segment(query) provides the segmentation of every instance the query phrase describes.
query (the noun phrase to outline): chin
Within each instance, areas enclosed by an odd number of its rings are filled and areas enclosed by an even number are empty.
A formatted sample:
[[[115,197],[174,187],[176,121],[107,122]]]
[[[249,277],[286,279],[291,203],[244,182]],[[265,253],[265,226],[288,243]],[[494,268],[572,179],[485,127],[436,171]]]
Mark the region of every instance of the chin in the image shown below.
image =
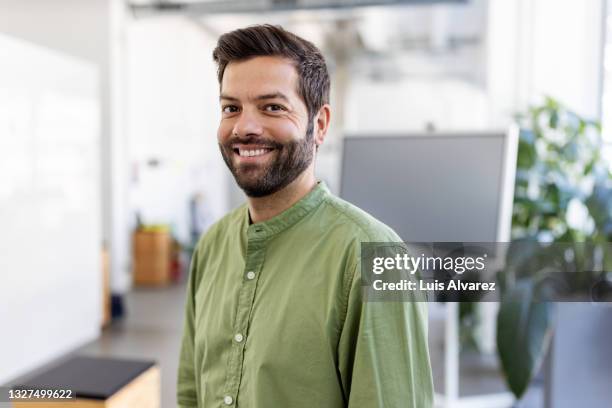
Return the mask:
[[[242,190],[248,197],[255,198],[264,197],[274,193],[279,190],[268,186],[263,186],[257,183],[246,183],[246,184],[238,182],[239,186]]]

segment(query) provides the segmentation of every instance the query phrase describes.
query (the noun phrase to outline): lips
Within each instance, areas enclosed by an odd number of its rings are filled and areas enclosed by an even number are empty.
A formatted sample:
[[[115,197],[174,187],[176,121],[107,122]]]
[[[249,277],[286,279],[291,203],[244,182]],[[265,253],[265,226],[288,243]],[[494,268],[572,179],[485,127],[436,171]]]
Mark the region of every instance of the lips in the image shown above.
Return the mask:
[[[269,161],[275,148],[268,145],[240,144],[232,144],[232,150],[234,153],[234,160],[236,164],[249,164],[260,165]]]
[[[233,152],[238,161],[247,163],[252,162],[254,163],[263,160],[267,160],[273,150],[276,150],[276,146],[274,146],[269,143],[262,143],[260,142],[243,143],[237,142],[239,143],[233,143],[230,145]]]

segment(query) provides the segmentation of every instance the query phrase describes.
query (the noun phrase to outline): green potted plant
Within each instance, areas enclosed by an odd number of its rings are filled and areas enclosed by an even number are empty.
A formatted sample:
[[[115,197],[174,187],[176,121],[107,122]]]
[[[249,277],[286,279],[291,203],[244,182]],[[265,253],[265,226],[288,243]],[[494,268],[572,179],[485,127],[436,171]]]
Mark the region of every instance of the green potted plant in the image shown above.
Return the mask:
[[[550,344],[553,332],[555,303],[535,301],[550,274],[540,251],[521,251],[516,248],[534,248],[538,245],[520,247],[521,242],[537,242],[562,243],[567,246],[569,254],[561,263],[555,266],[555,270],[576,270],[589,272],[573,274],[571,285],[577,289],[588,290],[596,283],[606,279],[601,270],[612,271],[612,257],[607,245],[612,237],[612,180],[608,165],[601,158],[602,139],[600,123],[582,118],[552,98],[546,98],[542,105],[530,109],[528,113],[517,118],[522,128],[519,143],[512,226],[512,244],[509,248],[506,267],[500,275],[500,286],[504,292],[498,315],[497,330],[497,343],[500,362],[509,388],[518,400],[522,397],[540,366]],[[535,267],[537,274],[525,274],[526,269],[533,272]]]

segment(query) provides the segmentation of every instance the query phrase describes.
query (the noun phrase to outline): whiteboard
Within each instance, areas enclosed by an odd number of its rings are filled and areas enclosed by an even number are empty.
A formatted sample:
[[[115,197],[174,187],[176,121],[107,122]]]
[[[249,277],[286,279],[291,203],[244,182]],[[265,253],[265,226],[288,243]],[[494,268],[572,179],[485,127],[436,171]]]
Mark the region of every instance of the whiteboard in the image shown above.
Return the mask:
[[[99,164],[100,152],[100,128],[97,68],[93,65],[19,40],[0,35],[0,226],[0,328],[0,384],[56,358],[77,346],[98,336],[101,317],[101,225]]]

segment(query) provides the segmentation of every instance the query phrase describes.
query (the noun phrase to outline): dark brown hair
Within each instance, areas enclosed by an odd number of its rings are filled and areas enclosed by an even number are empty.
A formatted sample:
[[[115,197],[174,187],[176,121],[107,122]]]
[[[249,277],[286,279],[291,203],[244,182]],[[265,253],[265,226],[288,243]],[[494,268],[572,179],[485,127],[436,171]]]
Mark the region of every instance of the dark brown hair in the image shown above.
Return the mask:
[[[312,120],[321,107],[329,102],[330,82],[328,71],[323,57],[319,49],[310,42],[280,27],[266,24],[239,29],[223,34],[218,41],[217,46],[213,52],[213,60],[218,64],[218,80],[221,85],[226,66],[233,61],[242,61],[259,56],[277,56],[289,59],[295,64],[299,79],[298,92],[306,104],[310,120]]]

